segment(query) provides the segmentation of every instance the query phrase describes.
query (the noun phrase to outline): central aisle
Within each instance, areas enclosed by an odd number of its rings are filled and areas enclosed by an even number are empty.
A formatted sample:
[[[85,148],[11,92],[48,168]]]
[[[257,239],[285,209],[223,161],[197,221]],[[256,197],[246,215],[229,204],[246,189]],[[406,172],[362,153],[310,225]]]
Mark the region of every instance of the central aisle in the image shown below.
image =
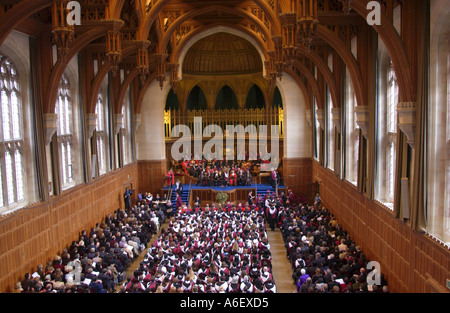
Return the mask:
[[[293,274],[289,260],[286,257],[286,250],[283,239],[281,233],[279,229],[272,231],[268,227],[267,232],[268,240],[270,244],[270,248],[272,259],[272,273],[275,284],[277,288],[277,293],[297,293],[296,287],[293,283],[292,274]]]

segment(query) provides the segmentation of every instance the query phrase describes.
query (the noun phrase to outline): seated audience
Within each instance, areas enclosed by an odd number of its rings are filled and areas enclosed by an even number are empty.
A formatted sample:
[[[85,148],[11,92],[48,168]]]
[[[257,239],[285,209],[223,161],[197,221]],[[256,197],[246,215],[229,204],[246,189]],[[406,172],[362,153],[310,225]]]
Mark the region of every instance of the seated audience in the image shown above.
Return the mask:
[[[290,260],[293,272],[293,282],[297,287],[297,293],[354,293],[381,292],[385,286],[387,291],[387,283],[381,274],[381,286],[368,286],[366,266],[369,261],[361,250],[328,210],[322,206],[317,196],[314,205],[301,204],[297,206],[287,206],[280,208],[279,216],[282,216],[280,227],[288,258]]]
[[[286,247],[286,256],[292,267],[292,281],[299,293],[388,293],[389,289],[382,275],[380,285],[368,285],[371,270],[367,269],[369,260],[335,218],[316,198],[313,205],[306,205],[289,190],[289,197],[269,191],[264,195],[259,195],[251,206],[233,205],[229,203],[202,207],[200,198],[196,199],[193,209],[183,204],[176,208],[168,201],[145,193],[136,204],[125,210],[119,209],[107,216],[88,231],[82,230],[78,240],[74,241],[51,261],[37,266],[35,271],[26,274],[16,284],[13,293],[116,293],[116,285],[119,293],[275,293],[277,289],[272,274],[272,259],[266,229],[267,222],[275,232],[275,226],[279,228]],[[145,256],[131,277],[125,277],[126,271],[141,253]],[[149,241],[160,232],[149,247]]]
[[[231,292],[276,292],[276,287],[272,278],[270,253],[265,226],[265,222],[262,210],[239,210],[234,206],[220,210],[211,209],[207,206],[200,210],[181,210],[174,215],[169,222],[167,229],[161,229],[161,233],[148,250],[146,256],[132,279],[146,287],[138,289],[139,292],[155,293],[158,289],[164,293],[169,293],[174,289],[183,293],[198,292],[214,293]]]

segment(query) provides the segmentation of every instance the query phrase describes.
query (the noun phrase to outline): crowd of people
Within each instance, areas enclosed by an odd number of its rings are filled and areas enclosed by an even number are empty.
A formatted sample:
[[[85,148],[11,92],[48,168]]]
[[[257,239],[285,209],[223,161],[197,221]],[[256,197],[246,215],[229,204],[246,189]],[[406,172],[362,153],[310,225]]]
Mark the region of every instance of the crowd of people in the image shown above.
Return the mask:
[[[279,211],[277,221],[280,227],[285,244],[288,258],[291,264],[293,272],[292,278],[298,293],[385,293],[389,292],[388,284],[381,273],[377,273],[379,277],[379,284],[367,284],[368,276],[372,281],[376,281],[373,277],[372,269],[367,267],[369,261],[364,253],[328,210],[321,203],[320,196],[317,195],[313,205],[302,204],[296,207],[287,206]]]
[[[181,163],[182,170],[184,174],[188,174],[197,179],[196,186],[250,186],[252,183],[252,173],[255,162],[251,161],[241,161],[211,160],[212,161],[204,160],[183,160]],[[168,186],[175,184],[173,171],[170,169],[166,177]]]
[[[221,160],[213,158],[195,158],[184,156],[181,161],[173,161],[173,166],[182,168],[179,174],[184,175],[189,175],[196,179],[196,186],[219,186],[223,187],[230,186],[251,186],[253,183],[253,178],[257,176],[262,172],[269,172],[269,183],[274,188],[281,185],[281,178],[280,174],[276,168],[270,167],[270,161],[261,159],[259,153],[251,159],[247,154],[240,159],[236,160]],[[171,167],[166,176],[166,185],[172,187],[176,184],[175,173]]]
[[[79,239],[73,242],[59,254],[54,256],[53,260],[43,264],[38,265],[35,272],[26,273],[21,281],[16,282],[12,293],[108,293],[115,292],[117,287],[126,280],[126,271],[132,263],[146,248],[151,238],[157,234],[159,225],[163,222],[164,216],[160,216],[154,205],[149,205],[146,201],[141,204],[132,206],[127,209],[118,209],[112,214],[108,214],[102,222],[97,224],[88,231],[84,230],[80,233]]]
[[[267,237],[264,215],[262,210],[248,210],[235,206],[219,208],[207,206],[190,210],[180,210],[170,219],[167,229],[161,229],[161,233],[148,250],[146,255],[140,266],[121,288],[121,292],[126,293],[276,293],[276,287],[271,273],[272,268],[270,246]]]
[[[221,160],[210,157],[196,158],[186,156],[180,161],[173,164],[181,168],[181,174],[190,175],[197,179],[197,186],[250,186],[255,175],[264,168],[264,171],[268,170],[263,166],[270,161],[268,161],[261,159],[260,155],[250,156],[247,154],[236,160]],[[167,177],[167,184],[170,185],[175,183],[174,174],[172,170],[169,170]],[[279,182],[280,178],[279,176],[274,178]]]
[[[78,239],[45,265],[40,264],[34,273],[26,273],[23,280],[17,282],[13,292],[20,293],[106,293],[110,292],[133,293],[276,293],[276,287],[272,274],[272,259],[266,229],[266,222],[272,231],[280,229],[286,248],[286,255],[290,262],[293,272],[292,279],[299,293],[338,293],[389,292],[388,286],[382,275],[378,285],[367,284],[372,270],[367,268],[369,260],[329,211],[323,207],[318,193],[312,205],[307,205],[290,190],[276,194],[268,189],[267,194],[255,197],[249,192],[249,200],[246,204],[202,205],[201,200],[197,197],[192,208],[185,205],[175,209],[169,201],[161,201],[166,195],[161,198],[147,193],[139,194],[135,206],[129,205],[110,214],[88,232],[83,229]],[[145,256],[131,277],[125,274],[131,263],[143,252]],[[158,236],[148,248],[150,238]]]

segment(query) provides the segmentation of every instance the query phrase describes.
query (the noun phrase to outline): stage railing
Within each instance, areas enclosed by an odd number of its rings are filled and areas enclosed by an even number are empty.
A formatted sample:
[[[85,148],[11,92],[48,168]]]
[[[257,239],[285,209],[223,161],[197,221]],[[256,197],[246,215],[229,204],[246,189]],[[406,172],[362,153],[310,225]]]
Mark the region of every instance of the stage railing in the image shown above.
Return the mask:
[[[189,190],[187,202],[188,207],[192,207],[191,201],[192,197],[192,179],[191,177],[189,184]]]

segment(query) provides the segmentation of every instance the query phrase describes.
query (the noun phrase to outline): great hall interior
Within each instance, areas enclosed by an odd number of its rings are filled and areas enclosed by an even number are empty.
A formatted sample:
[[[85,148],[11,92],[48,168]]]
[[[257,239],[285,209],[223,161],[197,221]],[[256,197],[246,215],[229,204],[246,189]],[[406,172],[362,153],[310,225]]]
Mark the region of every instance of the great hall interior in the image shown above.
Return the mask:
[[[29,286],[16,287],[29,272],[35,280],[38,264],[56,267],[55,256],[64,254],[84,230],[91,231],[114,212],[128,210],[127,197],[133,207],[149,194],[174,197],[167,174],[184,186],[181,210],[193,207],[198,196],[202,207],[223,204],[218,195],[224,193],[233,209],[247,202],[250,190],[257,197],[269,190],[276,195],[292,193],[300,202],[318,208],[316,201],[320,194],[320,207],[328,210],[355,244],[369,260],[376,261],[391,293],[449,293],[450,283],[450,0],[233,0],[221,1],[179,0],[0,0],[0,292],[32,291]],[[226,129],[226,125],[256,126],[245,128],[243,159],[252,178],[244,184],[217,188],[199,183],[200,175],[192,170],[192,165],[204,161],[203,151],[214,142],[215,159],[224,154],[237,163],[240,155],[235,139]],[[266,228],[273,249],[275,234],[281,238],[283,226],[281,219],[273,232]],[[269,152],[276,167],[264,168],[263,155]],[[278,292],[284,292],[281,276],[272,272]],[[176,131],[178,125],[187,125],[193,137]],[[279,182],[270,186],[272,169],[278,172]],[[128,278],[116,277],[113,283],[126,285]],[[251,151],[258,151],[252,166],[248,166]],[[184,160],[174,157],[182,143]],[[145,254],[151,243],[134,248]],[[261,151],[260,139],[267,140],[267,151]],[[297,269],[288,262],[285,269],[291,274]],[[368,287],[352,282],[356,292]],[[300,214],[301,209],[291,207],[289,212]],[[50,283],[40,274],[45,289]],[[173,223],[166,219],[160,228]],[[195,142],[200,144],[200,151],[194,150]],[[265,124],[269,133],[262,133]],[[274,267],[276,256],[272,250]]]

